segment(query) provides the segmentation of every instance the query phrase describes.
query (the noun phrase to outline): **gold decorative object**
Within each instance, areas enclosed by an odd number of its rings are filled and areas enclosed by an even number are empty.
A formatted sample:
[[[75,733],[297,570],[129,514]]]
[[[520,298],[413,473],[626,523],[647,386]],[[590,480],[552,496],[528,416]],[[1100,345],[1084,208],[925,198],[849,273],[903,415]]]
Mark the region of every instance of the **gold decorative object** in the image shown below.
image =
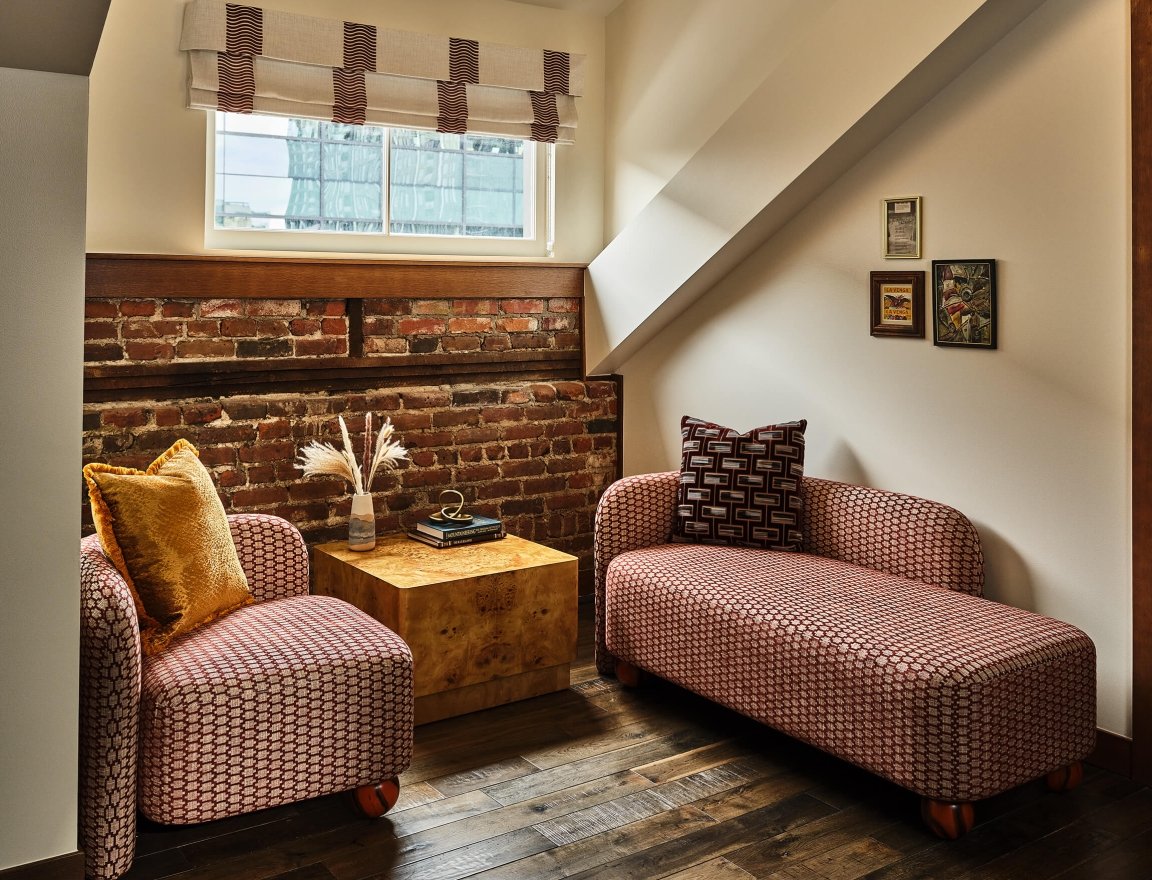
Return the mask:
[[[473,515],[463,511],[465,500],[463,495],[459,491],[449,489],[441,491],[438,499],[442,506],[439,511],[430,515],[429,519],[440,522],[467,523],[473,521]],[[445,496],[454,497],[459,500],[454,509],[450,503],[445,503]]]

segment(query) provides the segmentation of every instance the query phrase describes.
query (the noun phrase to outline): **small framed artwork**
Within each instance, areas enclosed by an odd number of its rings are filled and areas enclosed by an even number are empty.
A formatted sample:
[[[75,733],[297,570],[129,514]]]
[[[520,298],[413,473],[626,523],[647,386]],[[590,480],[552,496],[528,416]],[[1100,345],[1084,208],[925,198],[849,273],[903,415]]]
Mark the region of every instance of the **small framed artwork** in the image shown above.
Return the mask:
[[[884,258],[921,259],[921,212],[922,205],[920,196],[898,197],[882,199],[882,222],[884,241]]]
[[[997,348],[996,285],[996,261],[992,259],[977,260],[933,260],[932,268],[934,344],[938,346],[960,346],[974,348],[993,349]]]
[[[891,336],[925,338],[924,303],[925,271],[891,272],[874,270],[870,275],[871,335],[880,337]]]

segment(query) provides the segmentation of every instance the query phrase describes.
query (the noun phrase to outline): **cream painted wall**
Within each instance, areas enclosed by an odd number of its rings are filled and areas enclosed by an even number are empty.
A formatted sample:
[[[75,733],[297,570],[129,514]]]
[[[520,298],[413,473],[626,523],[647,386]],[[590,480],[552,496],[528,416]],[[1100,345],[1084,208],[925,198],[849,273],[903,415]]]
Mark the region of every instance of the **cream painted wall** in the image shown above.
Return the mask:
[[[0,323],[0,435],[0,479],[6,501],[0,531],[0,591],[7,609],[0,617],[0,861],[0,870],[77,851],[76,808],[79,601],[78,524],[81,452],[84,236],[86,77],[0,68],[0,119],[20,122],[0,126],[0,271],[0,302],[11,319]]]
[[[808,418],[808,473],[919,494],[954,505],[974,519],[988,558],[988,596],[1070,621],[1092,635],[1099,652],[1099,725],[1130,736],[1131,682],[1129,325],[1128,6],[1126,0],[1050,0],[622,367],[626,382],[625,471],[634,473],[678,467],[678,418],[686,413],[745,429],[776,420]],[[1000,349],[993,352],[935,348],[929,340],[879,339],[868,336],[868,271],[930,268],[930,259],[997,258],[999,276]],[[924,261],[886,261],[881,258],[879,208],[882,197],[911,194],[924,197]]]
[[[835,0],[626,0],[607,18],[606,71],[611,84],[606,100],[605,238],[612,239],[674,175],[785,58],[791,45],[808,35]]]
[[[87,244],[89,252],[206,253],[204,241],[206,136],[206,113],[186,109],[186,62],[178,47],[184,0],[113,0],[91,77],[88,224]],[[586,95],[576,102],[580,119],[576,145],[557,148],[557,200],[556,259],[564,261],[589,261],[602,247],[603,181],[604,18],[496,0],[263,0],[266,7],[312,15],[379,24],[385,27],[587,54]]]

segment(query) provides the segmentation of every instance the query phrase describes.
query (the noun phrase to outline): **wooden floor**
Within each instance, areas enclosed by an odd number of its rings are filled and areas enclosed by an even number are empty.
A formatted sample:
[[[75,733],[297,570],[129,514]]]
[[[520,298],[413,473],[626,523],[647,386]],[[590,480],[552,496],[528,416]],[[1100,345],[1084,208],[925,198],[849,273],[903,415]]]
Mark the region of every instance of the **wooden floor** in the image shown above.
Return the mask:
[[[662,682],[635,693],[595,675],[586,619],[571,690],[417,728],[415,762],[402,779],[401,802],[386,818],[373,822],[357,818],[345,796],[338,795],[201,826],[169,828],[143,824],[132,880],[169,877],[229,880],[359,880],[365,878],[544,880],[551,878],[722,880],[757,878],[808,880],[967,878],[1147,880],[1152,877],[1152,790],[1089,766],[1084,784],[1072,793],[1050,794],[1037,782],[978,804],[977,826],[964,840],[950,843],[936,839],[920,826],[916,796]]]

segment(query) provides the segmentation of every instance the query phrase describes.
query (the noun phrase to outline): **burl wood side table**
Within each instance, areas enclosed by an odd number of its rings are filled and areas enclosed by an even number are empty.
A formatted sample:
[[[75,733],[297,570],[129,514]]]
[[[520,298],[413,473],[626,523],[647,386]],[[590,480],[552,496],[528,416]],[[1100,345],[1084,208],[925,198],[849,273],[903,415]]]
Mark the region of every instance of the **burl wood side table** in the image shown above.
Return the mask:
[[[498,541],[441,549],[426,546],[401,534],[380,538],[374,551],[351,552],[344,541],[315,546],[312,561],[313,592],[347,600],[392,629],[407,642],[413,653],[416,724],[421,724],[567,688],[577,637],[577,558],[512,535]]]

